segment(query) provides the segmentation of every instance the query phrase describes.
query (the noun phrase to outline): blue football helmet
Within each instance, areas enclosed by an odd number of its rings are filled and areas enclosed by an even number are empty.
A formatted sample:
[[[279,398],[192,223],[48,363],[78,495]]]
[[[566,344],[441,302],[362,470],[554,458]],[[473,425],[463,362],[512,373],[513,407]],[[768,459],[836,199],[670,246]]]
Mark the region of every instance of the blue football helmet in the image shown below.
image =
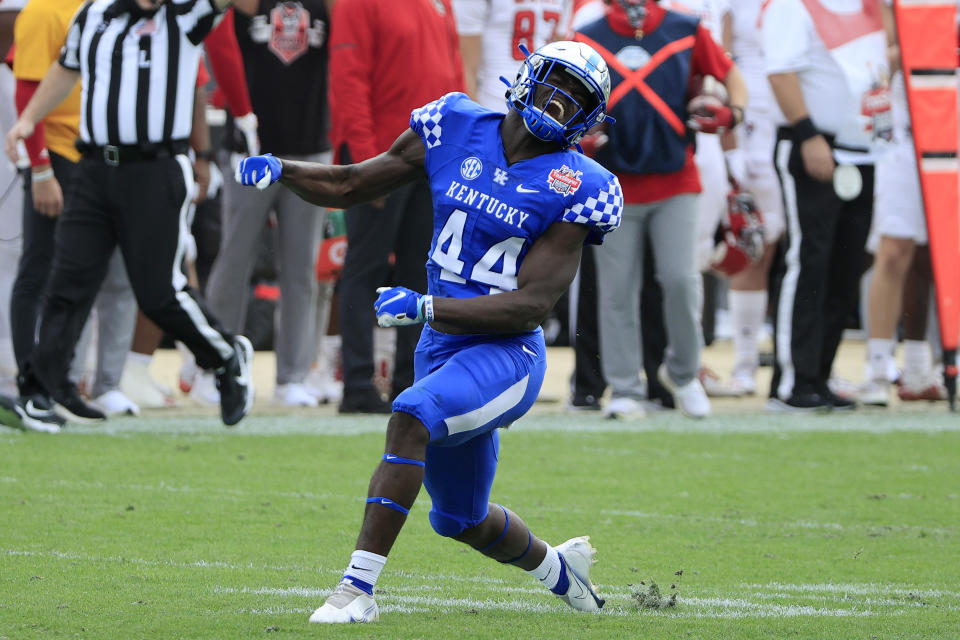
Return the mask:
[[[518,46],[526,57],[513,83],[501,76],[502,81],[509,87],[505,97],[508,107],[519,112],[531,134],[542,140],[558,142],[563,148],[576,145],[588,129],[601,122],[615,122],[605,113],[611,85],[609,70],[603,58],[591,47],[583,43],[571,41],[558,41],[544,45],[531,54],[522,43]],[[553,107],[555,113],[559,110],[559,119],[547,113],[547,109],[559,94],[578,108],[569,116],[564,112],[563,103]],[[585,88],[587,98],[577,98],[572,94],[582,94],[575,85],[571,86],[564,78],[573,79]],[[538,91],[542,86],[546,91]],[[541,106],[534,103],[538,100]]]

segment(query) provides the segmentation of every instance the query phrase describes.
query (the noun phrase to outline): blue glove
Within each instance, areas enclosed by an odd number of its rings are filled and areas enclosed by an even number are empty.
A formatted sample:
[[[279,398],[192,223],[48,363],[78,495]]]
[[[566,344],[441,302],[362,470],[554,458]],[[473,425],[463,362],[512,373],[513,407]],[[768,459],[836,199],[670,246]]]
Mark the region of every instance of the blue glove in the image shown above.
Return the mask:
[[[246,186],[255,186],[262,191],[281,177],[282,167],[280,160],[270,154],[265,155],[253,156],[244,159],[238,163],[235,174],[235,180],[239,183]]]
[[[383,327],[411,325],[433,320],[433,295],[422,295],[404,287],[382,287],[377,289],[379,296],[374,305],[379,325]]]

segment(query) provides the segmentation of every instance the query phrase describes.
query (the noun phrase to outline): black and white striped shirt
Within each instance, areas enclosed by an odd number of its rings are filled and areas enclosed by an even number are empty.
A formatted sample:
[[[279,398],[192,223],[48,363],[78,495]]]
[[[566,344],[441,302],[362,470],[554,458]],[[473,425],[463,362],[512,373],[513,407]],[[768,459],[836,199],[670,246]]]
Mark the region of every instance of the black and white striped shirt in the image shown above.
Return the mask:
[[[62,67],[81,72],[81,113],[79,137],[81,142],[96,145],[137,145],[163,143],[188,139],[192,128],[193,103],[202,41],[214,25],[219,12],[212,0],[168,0],[152,15],[130,15],[125,0],[93,0],[82,7],[74,18],[59,60]]]

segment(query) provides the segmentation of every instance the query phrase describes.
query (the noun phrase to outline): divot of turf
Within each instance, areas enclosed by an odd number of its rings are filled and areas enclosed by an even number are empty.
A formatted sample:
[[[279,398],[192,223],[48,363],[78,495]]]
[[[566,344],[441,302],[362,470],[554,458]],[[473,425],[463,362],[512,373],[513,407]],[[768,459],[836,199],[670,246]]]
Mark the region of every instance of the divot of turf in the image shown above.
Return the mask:
[[[675,583],[671,585],[671,592],[668,594],[662,594],[658,584],[652,580],[648,586],[645,581],[641,581],[641,587],[632,593],[632,598],[637,602],[637,607],[641,609],[663,609],[677,606],[678,594]]]

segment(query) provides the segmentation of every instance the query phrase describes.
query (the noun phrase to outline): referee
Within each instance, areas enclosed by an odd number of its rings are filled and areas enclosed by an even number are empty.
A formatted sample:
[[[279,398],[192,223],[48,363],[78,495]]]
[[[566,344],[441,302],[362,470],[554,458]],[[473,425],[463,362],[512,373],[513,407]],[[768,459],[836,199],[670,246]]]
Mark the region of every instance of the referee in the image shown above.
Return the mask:
[[[53,264],[37,328],[37,344],[23,375],[33,376],[61,406],[82,402],[66,378],[75,345],[104,275],[113,249],[119,244],[140,309],[165,331],[191,348],[200,367],[215,370],[220,390],[222,420],[233,426],[249,411],[254,397],[250,372],[252,348],[246,337],[227,335],[188,286],[180,268],[189,231],[188,215],[195,185],[187,152],[191,130],[195,84],[202,41],[229,0],[94,0],[81,7],[71,25],[58,63],[53,64],[6,139],[7,154],[16,161],[18,141],[31,135],[35,125],[68,95],[79,79],[83,88],[78,146],[82,154],[74,186],[57,229]]]

